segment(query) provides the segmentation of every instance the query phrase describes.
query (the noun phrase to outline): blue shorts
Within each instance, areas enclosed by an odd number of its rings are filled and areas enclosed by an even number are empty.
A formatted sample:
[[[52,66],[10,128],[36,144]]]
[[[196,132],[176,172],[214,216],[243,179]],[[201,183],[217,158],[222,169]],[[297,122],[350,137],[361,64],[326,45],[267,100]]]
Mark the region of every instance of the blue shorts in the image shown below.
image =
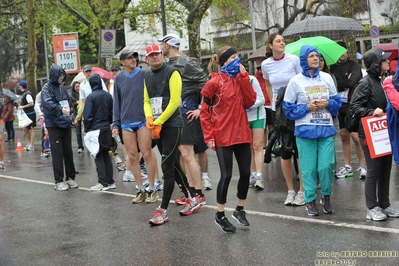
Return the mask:
[[[142,128],[146,126],[146,121],[139,121],[141,122],[137,122],[122,124],[121,127],[122,129],[127,131],[130,132],[135,133]]]

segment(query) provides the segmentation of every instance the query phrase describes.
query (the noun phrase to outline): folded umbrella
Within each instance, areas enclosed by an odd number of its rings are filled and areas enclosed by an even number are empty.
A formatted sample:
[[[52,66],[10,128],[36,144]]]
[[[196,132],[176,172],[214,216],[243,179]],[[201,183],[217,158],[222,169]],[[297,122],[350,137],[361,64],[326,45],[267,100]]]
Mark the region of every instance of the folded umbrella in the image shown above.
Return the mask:
[[[347,50],[338,44],[334,41],[326,37],[322,36],[316,36],[314,37],[302,38],[292,43],[286,45],[285,50],[286,53],[294,54],[295,55],[300,56],[300,50],[303,45],[310,45],[316,47],[323,57],[327,65],[331,65],[336,63],[337,61]]]

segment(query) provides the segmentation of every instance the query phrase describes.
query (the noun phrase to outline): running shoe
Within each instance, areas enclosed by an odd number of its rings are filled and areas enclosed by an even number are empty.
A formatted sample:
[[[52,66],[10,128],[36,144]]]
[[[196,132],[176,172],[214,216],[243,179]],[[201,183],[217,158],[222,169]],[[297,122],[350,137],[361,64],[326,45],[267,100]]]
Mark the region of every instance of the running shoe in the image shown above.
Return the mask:
[[[340,179],[343,178],[349,177],[353,177],[353,176],[352,168],[349,166],[344,165],[346,166],[340,167],[340,168],[336,175],[336,177]]]
[[[161,225],[168,222],[169,220],[167,216],[167,210],[161,209],[162,208],[157,208],[156,211],[153,216],[149,221],[149,224],[152,225]]]
[[[109,190],[109,189],[108,185],[107,187],[104,187],[102,184],[98,183],[96,185],[91,187],[91,189],[90,187],[91,191],[105,191]]]
[[[308,203],[306,203],[306,207],[307,213],[309,216],[318,216],[319,214],[319,212],[316,206],[316,202],[314,199],[312,202]]]
[[[301,206],[305,205],[304,197],[304,193],[299,193],[298,191],[298,193],[295,197],[295,199],[292,204],[294,206]]]
[[[0,162],[0,170],[1,172],[6,170],[5,166],[3,162]]]
[[[182,216],[186,216],[190,215],[194,212],[199,210],[201,207],[201,203],[196,200],[187,199],[186,204],[185,202],[183,209],[178,213]]]
[[[70,187],[68,188],[74,189],[79,187],[78,183],[74,180],[70,179],[69,178],[66,182],[66,184]]]
[[[155,180],[155,182],[154,187],[156,191],[160,191],[163,190],[163,184],[161,180]]]
[[[396,210],[391,207],[388,207],[384,209],[383,208],[381,212],[389,217],[396,218],[398,218],[399,216],[399,211]]]
[[[329,214],[333,213],[334,211],[333,207],[331,205],[330,200],[330,196],[322,196],[322,201],[323,209],[324,213]]]
[[[132,200],[132,204],[136,204],[140,203],[144,200],[146,199],[147,195],[147,193],[143,191],[140,190],[136,195],[136,197]]]
[[[182,197],[175,200],[175,204],[182,205],[184,205],[186,202],[188,198],[184,195]]]
[[[254,177],[256,178],[256,183],[255,181],[254,187],[258,190],[263,190],[265,186],[264,187],[263,179],[262,175]]]
[[[250,176],[249,187],[251,188],[255,186],[256,181],[257,181],[255,176],[253,175]]]
[[[222,218],[218,219],[217,214],[215,214],[215,223],[226,233],[235,233],[236,231],[236,227],[230,223],[226,217],[224,215]]]
[[[293,204],[295,200],[296,193],[293,191],[289,191],[287,195],[286,199],[284,203],[284,205],[289,206],[293,205]]]
[[[145,200],[145,203],[152,203],[156,202],[159,198],[159,197],[156,191],[151,191],[153,192],[147,192],[147,196]]]
[[[63,182],[58,182],[60,183],[56,183],[54,187],[55,190],[61,191],[65,191],[69,189],[69,186]]]
[[[202,185],[205,190],[212,190],[213,186],[212,188],[212,185],[210,181],[210,179],[207,175],[206,177],[203,177],[202,180]]]
[[[234,210],[232,217],[241,225],[244,226],[248,226],[250,225],[246,218],[246,212],[243,210],[237,211],[239,210]]]
[[[134,182],[135,180],[135,179],[131,171],[129,170],[125,171],[125,172],[123,176],[123,182]]]
[[[195,197],[198,202],[199,202],[201,206],[206,205],[206,200],[205,195],[196,195]]]
[[[367,212],[366,219],[371,220],[378,221],[382,221],[387,219],[387,215],[381,211],[383,210],[378,206],[377,206],[372,209],[369,209]]]
[[[365,179],[367,174],[367,170],[363,167],[360,167],[356,170],[361,172],[360,173],[359,179],[363,180],[364,179]]]

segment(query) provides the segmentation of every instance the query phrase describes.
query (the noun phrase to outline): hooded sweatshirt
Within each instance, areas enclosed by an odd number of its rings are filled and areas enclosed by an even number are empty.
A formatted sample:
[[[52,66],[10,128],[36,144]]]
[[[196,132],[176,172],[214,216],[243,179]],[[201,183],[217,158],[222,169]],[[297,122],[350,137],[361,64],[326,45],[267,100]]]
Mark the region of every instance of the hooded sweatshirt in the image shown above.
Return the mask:
[[[89,78],[89,82],[92,90],[92,93],[87,96],[83,113],[84,120],[85,132],[101,129],[109,129],[112,122],[113,114],[113,98],[108,92],[103,90],[101,77],[96,73]]]
[[[363,78],[357,85],[354,91],[349,107],[350,112],[352,116],[358,119],[362,117],[371,116],[374,112],[376,108],[381,108],[385,113],[387,106],[387,100],[383,89],[381,83],[381,70],[382,58],[383,50],[379,48],[373,48],[364,55],[364,62],[366,66],[368,75]],[[361,122],[359,126],[358,133],[359,137],[365,138],[364,130]]]
[[[311,52],[316,52],[320,55],[316,47],[305,45],[301,47],[300,58],[300,64],[303,71],[291,79],[287,86],[283,102],[283,108],[288,119],[295,120],[295,128],[294,135],[298,137],[312,139],[325,138],[336,134],[336,130],[333,124],[332,116],[337,114],[341,104],[341,98],[338,96],[334,82],[330,74],[319,71],[319,67],[315,68],[312,76],[308,72],[311,68],[308,64],[307,60],[308,56]],[[307,106],[310,102],[319,100],[324,99],[328,100],[328,107],[316,111],[310,111]]]

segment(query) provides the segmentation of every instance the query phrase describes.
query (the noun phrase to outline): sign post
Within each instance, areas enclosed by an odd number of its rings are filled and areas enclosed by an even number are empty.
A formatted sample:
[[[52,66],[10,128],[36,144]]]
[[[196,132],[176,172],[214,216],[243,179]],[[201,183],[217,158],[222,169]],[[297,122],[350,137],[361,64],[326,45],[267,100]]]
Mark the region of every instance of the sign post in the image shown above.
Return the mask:
[[[112,58],[115,54],[115,37],[116,31],[114,30],[101,30],[101,57],[104,58]]]
[[[378,38],[380,34],[380,31],[378,27],[374,25],[370,27],[370,36],[372,37],[371,42],[372,42],[372,46],[376,46],[375,45],[380,43],[380,38]]]
[[[60,34],[53,35],[54,62],[65,70],[67,74],[71,74],[78,73],[80,68],[80,59],[79,48],[78,33],[62,33]]]

